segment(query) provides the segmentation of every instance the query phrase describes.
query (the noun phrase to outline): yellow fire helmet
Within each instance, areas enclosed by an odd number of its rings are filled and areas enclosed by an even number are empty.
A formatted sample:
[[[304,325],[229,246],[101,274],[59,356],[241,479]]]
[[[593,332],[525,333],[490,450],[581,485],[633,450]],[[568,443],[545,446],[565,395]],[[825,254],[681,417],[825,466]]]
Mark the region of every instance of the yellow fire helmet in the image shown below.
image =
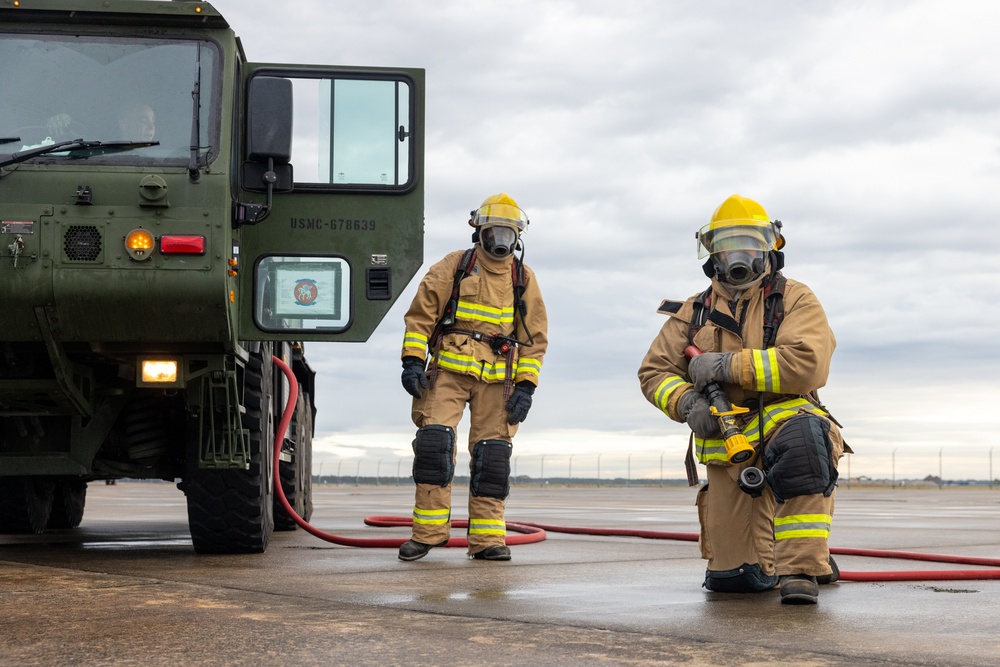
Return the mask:
[[[469,223],[471,227],[503,226],[512,228],[519,233],[524,231],[529,223],[528,219],[525,213],[507,193],[500,193],[486,198],[478,209],[471,211]]]
[[[700,259],[719,252],[741,250],[765,252],[781,249],[784,245],[784,237],[780,234],[781,222],[773,221],[761,205],[754,200],[735,194],[725,200],[715,211],[710,222],[702,227],[696,234],[698,245],[698,255]]]

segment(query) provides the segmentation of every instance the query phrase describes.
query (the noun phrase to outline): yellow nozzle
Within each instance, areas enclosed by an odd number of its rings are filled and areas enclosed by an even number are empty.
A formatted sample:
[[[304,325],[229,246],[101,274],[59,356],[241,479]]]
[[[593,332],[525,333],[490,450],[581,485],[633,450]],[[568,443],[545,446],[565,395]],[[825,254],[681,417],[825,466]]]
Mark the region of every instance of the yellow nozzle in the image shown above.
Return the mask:
[[[730,437],[725,440],[726,453],[728,461],[734,464],[741,463],[749,459],[754,454],[754,449],[749,443],[746,437],[741,432]]]

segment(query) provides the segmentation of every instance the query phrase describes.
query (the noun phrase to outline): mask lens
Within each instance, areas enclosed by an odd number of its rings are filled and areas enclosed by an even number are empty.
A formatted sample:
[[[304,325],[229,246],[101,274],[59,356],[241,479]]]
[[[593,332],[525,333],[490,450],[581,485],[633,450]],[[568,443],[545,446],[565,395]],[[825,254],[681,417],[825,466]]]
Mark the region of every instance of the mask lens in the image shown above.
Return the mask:
[[[514,229],[508,227],[492,226],[481,230],[482,245],[485,250],[491,255],[497,258],[503,258],[513,253],[517,235]]]

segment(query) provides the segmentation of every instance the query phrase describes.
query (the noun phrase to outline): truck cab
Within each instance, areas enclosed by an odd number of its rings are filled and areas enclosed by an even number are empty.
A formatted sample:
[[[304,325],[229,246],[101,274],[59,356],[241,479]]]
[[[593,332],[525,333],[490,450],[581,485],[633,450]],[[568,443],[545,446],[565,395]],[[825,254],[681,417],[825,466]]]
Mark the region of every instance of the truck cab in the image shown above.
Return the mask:
[[[362,342],[368,339],[423,262],[423,70],[248,62],[230,24],[207,2],[145,0],[11,0],[0,9],[0,257],[0,532],[37,532],[80,524],[88,482],[125,478],[174,480],[187,496],[189,523],[197,552],[263,552],[272,530],[296,525],[274,502],[272,458],[277,441],[281,485],[300,516],[309,519],[312,427],[315,410],[314,374],[304,352],[308,341]],[[294,420],[287,433],[273,434],[290,388],[275,363],[291,367],[300,389]]]

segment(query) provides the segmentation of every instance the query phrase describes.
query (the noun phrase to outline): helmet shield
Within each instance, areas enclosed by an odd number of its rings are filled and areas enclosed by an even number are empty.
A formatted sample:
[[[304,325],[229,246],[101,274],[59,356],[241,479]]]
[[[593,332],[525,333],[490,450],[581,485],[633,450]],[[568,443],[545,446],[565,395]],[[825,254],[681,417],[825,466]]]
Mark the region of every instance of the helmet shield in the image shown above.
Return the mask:
[[[492,225],[501,225],[509,227],[517,232],[524,231],[528,223],[528,219],[524,211],[514,204],[508,203],[489,203],[483,205],[474,213],[471,225],[478,227],[484,227]]]
[[[748,219],[709,223],[701,228],[697,234],[699,259],[722,252],[743,251],[765,253],[776,248],[777,234],[773,223]]]
[[[481,228],[480,235],[480,241],[483,248],[490,256],[499,259],[505,258],[513,254],[517,241],[518,234],[516,230],[508,226],[493,225]]]

